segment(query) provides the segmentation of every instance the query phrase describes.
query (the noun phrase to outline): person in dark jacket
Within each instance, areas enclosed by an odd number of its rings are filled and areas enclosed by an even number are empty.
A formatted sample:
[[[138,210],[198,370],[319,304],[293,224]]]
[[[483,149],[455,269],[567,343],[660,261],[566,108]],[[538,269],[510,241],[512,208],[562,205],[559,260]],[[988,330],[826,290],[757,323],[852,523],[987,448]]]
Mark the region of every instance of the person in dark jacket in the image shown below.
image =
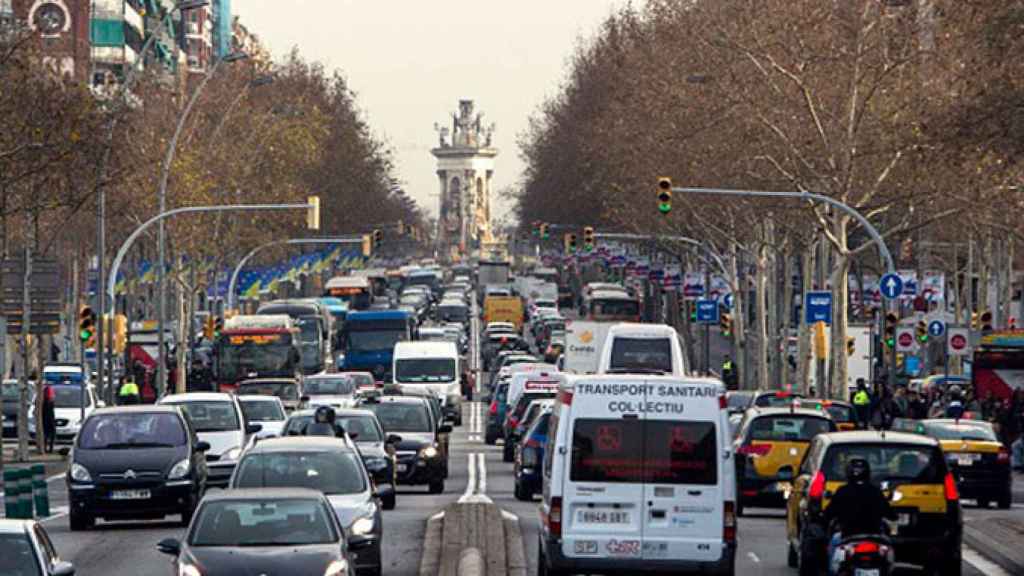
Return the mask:
[[[846,468],[847,483],[837,489],[825,512],[826,526],[832,529],[834,522],[837,530],[833,535],[828,548],[829,565],[836,548],[843,538],[858,535],[875,535],[883,533],[883,520],[894,519],[895,515],[884,493],[870,482],[871,477],[870,466],[865,458],[850,458]]]
[[[329,406],[320,406],[315,410],[313,420],[308,423],[303,430],[303,435],[312,436],[344,437],[344,430],[336,424],[336,415],[334,409]]]
[[[42,410],[44,442],[44,452],[53,452],[56,435],[55,396],[55,391],[51,384],[45,384],[43,391],[43,399]]]

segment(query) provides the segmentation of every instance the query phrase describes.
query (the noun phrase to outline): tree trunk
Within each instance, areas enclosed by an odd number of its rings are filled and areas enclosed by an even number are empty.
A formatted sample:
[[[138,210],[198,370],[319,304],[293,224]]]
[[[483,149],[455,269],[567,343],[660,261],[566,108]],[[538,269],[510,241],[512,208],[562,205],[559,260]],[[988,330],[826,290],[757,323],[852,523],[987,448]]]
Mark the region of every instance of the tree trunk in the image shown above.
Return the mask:
[[[829,398],[842,398],[846,396],[845,391],[848,377],[846,343],[848,328],[849,293],[848,280],[850,264],[847,240],[848,217],[836,217],[834,234],[839,243],[838,249],[833,250],[834,257],[830,277],[833,294],[833,321],[831,331],[831,346],[830,361],[832,365],[828,388]]]
[[[793,384],[794,376],[789,360],[789,336],[791,328],[793,309],[793,291],[792,248],[788,243],[783,251],[781,270],[783,284],[781,310],[780,339],[781,351],[780,355],[781,363],[781,383],[786,384]]]
[[[768,326],[765,293],[766,295],[768,247],[762,244],[758,251],[755,272],[755,288],[754,292],[756,317],[757,354],[756,359],[758,389],[768,389]]]
[[[730,247],[730,252],[728,258],[728,279],[730,283],[733,296],[732,318],[733,322],[732,328],[734,369],[739,389],[748,389],[748,366],[746,360],[746,300],[744,292],[744,283],[740,275],[741,267],[739,260],[739,245],[733,242]]]
[[[798,374],[797,378],[799,388],[804,394],[808,393],[810,385],[813,356],[810,344],[810,328],[802,318],[798,324],[798,349],[797,354]],[[816,265],[816,244],[810,241],[804,248],[801,254],[801,263],[802,297],[813,290],[813,276]]]

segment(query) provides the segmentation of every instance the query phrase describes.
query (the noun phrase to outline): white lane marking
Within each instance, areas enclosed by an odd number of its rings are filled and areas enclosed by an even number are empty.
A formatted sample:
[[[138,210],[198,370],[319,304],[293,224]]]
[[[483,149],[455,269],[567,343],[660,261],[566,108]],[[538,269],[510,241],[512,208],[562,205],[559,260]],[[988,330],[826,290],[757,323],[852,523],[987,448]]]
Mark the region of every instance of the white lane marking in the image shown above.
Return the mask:
[[[485,495],[486,485],[486,478],[485,455],[482,453],[472,453],[468,455],[468,464],[469,480],[465,491],[458,501],[460,503],[492,503],[491,499]]]
[[[39,521],[43,522],[50,521],[66,516],[69,512],[69,506],[62,506],[51,509],[51,515],[44,518]]]
[[[477,453],[479,465],[477,478],[478,484],[478,494],[482,495],[486,495],[487,481],[487,471],[485,453]]]
[[[446,512],[442,511],[435,514],[428,519],[431,520],[438,520],[444,518]]]
[[[460,498],[458,502],[464,502],[475,492],[477,479],[476,478],[476,453],[471,453],[467,455],[468,459],[468,478],[467,485],[463,494]]]
[[[753,552],[748,552],[747,556],[752,562],[756,564],[760,563],[760,558]]]
[[[987,576],[1009,576],[1011,574],[998,565],[992,562],[973,549],[966,545],[962,545],[962,557],[963,561],[971,565]]]

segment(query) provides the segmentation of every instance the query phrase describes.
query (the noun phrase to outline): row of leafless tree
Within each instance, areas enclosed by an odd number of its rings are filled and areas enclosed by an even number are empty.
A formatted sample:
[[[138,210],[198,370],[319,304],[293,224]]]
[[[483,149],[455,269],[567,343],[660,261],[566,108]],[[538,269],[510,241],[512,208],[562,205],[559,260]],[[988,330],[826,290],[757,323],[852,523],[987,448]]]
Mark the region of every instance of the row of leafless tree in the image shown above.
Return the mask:
[[[577,47],[558,95],[544,103],[519,141],[527,168],[518,195],[520,222],[545,221],[651,233],[679,232],[705,241],[723,257],[725,273],[737,294],[748,269],[757,295],[752,333],[739,316],[734,334],[740,351],[750,344],[753,366],[775,366],[774,373],[760,369],[755,384],[807,381],[809,349],[806,330],[801,332],[799,369],[793,373],[781,358],[790,329],[787,295],[813,286],[813,270],[824,268],[824,281],[836,288],[837,318],[832,333],[833,383],[846,382],[847,276],[853,267],[879,271],[879,256],[860,225],[847,214],[799,201],[760,200],[702,195],[676,197],[670,217],[657,212],[655,178],[670,176],[678,186],[819,192],[855,207],[879,229],[904,265],[914,265],[912,247],[977,241],[979,266],[985,275],[1003,272],[1014,259],[1004,257],[1022,236],[1024,209],[1024,59],[1024,6],[1017,0],[649,0],[640,7],[630,6],[609,17],[594,37]],[[967,249],[952,247],[931,263],[952,277],[963,275]],[[791,286],[790,279],[802,269],[805,286]]]

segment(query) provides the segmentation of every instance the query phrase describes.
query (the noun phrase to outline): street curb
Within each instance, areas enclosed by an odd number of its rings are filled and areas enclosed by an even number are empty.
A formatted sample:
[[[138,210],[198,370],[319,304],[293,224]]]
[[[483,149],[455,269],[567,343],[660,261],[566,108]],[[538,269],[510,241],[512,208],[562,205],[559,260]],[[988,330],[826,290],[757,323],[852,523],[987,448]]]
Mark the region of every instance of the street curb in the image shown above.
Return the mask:
[[[428,519],[425,534],[423,550],[418,574],[421,576],[435,576],[440,572],[442,534],[444,522],[444,511],[433,516]]]
[[[527,576],[528,566],[523,539],[518,517],[515,515],[502,511],[506,540],[507,576]]]
[[[966,544],[1011,574],[1024,574],[1024,564],[1019,564],[1012,559],[1011,549],[979,530],[964,524],[963,539]]]

